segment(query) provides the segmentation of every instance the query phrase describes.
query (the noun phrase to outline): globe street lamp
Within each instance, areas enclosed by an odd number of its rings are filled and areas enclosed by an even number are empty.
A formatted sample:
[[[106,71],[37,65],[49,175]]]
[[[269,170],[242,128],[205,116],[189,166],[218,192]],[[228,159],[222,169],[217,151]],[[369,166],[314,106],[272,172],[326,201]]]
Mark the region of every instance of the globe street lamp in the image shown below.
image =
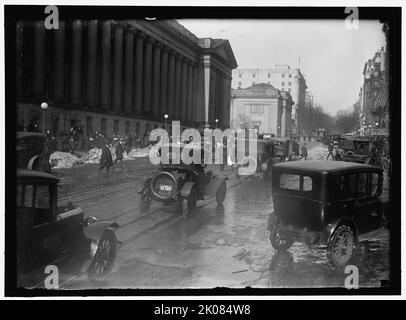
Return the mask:
[[[216,130],[218,125],[219,119],[216,118],[215,120],[216,126]]]
[[[46,102],[42,102],[40,106],[42,110],[43,119],[42,128],[42,132],[44,135],[45,131],[45,113],[48,107],[48,104]]]
[[[167,132],[167,120],[169,116],[167,115],[169,114],[165,114],[164,116],[165,122],[165,129]]]

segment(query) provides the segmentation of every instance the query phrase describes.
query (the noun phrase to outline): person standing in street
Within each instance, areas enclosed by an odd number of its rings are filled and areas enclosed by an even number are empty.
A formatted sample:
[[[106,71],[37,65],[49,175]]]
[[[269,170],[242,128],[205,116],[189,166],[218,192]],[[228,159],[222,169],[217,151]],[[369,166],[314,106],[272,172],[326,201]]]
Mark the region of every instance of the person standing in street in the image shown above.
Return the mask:
[[[328,146],[328,150],[329,152],[326,158],[327,161],[331,155],[332,159],[333,158],[334,161],[333,149],[334,147],[333,141],[330,141],[329,145]]]
[[[100,161],[100,165],[98,171],[100,175],[100,171],[106,168],[107,173],[106,177],[108,177],[110,168],[113,164],[112,155],[108,145],[106,144],[105,144],[102,149],[102,151]]]
[[[116,157],[114,164],[115,164],[119,161],[122,162],[124,160],[123,155],[124,151],[123,142],[124,141],[120,140],[117,145],[115,149],[115,153]]]
[[[299,160],[301,160],[303,157],[306,161],[307,160],[308,154],[307,150],[306,143],[304,143],[301,149],[301,152]]]

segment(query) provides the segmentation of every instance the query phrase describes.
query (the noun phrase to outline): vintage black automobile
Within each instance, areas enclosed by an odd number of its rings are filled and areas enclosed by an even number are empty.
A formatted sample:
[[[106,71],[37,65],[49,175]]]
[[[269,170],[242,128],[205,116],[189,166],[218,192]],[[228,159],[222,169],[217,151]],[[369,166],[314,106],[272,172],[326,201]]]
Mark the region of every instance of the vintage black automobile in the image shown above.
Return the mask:
[[[69,201],[63,206],[58,206],[57,200],[58,178],[51,174],[45,172],[22,169],[17,169],[17,176],[16,204],[17,210],[16,220],[17,224],[17,287],[29,287],[42,286],[44,278],[44,268],[49,265],[57,266],[60,272],[68,275],[87,272],[89,279],[96,283],[103,281],[112,268],[115,260],[117,243],[115,231],[119,224],[109,220],[102,220],[98,221],[93,217],[84,218],[83,210],[79,207],[73,206]]]
[[[277,163],[288,161],[293,161],[298,159],[299,151],[299,145],[296,141],[292,139],[280,138],[275,138],[274,137],[264,140],[258,140],[258,168],[261,172],[264,179],[269,181],[271,174],[272,166]]]
[[[270,215],[268,222],[268,228],[272,245],[276,250],[287,250],[294,241],[303,242],[313,246],[326,246],[328,262],[333,267],[343,266],[349,262],[353,254],[353,249],[360,235],[383,227],[388,218],[389,197],[382,195],[382,184],[383,180],[382,169],[373,166],[355,163],[317,160],[287,162],[274,165],[272,171],[272,193],[274,205],[274,210]]]
[[[139,192],[140,196],[140,200],[139,204],[141,211],[147,211],[151,204],[152,200],[160,201],[167,205],[174,202],[180,203],[182,213],[185,217],[195,208],[198,200],[203,200],[215,197],[218,205],[222,204],[226,195],[226,177],[215,176],[211,170],[206,171],[207,164],[195,164],[197,163],[186,164],[180,159],[179,163],[175,164],[172,162],[168,164],[161,164],[159,172],[146,180],[142,188]],[[179,155],[185,145],[178,146],[171,146],[171,152],[175,152],[175,148],[179,148]],[[194,150],[201,148],[202,155],[204,150],[199,146],[194,146]]]
[[[36,169],[38,169],[39,164],[40,160],[40,156],[43,150],[46,139],[45,134],[33,132],[17,132],[16,139],[16,150],[17,168]]]

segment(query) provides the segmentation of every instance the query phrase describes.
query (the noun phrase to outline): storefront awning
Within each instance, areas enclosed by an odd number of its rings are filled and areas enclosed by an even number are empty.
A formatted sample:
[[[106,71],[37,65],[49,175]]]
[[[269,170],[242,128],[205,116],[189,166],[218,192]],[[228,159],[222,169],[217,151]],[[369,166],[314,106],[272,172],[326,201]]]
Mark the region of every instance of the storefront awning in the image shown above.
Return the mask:
[[[388,86],[387,84],[383,84],[376,99],[374,103],[374,108],[376,108],[385,107],[388,101],[389,91]]]

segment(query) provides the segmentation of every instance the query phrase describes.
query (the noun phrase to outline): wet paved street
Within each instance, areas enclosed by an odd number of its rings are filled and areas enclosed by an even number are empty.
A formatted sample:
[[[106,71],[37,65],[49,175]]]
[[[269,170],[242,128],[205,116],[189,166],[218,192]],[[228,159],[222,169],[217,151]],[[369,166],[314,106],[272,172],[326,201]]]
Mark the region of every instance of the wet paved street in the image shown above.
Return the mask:
[[[97,166],[93,165],[57,172],[62,179],[63,189],[59,192],[64,202],[72,196],[72,201],[84,209],[86,216],[92,215],[98,218],[111,218],[119,223],[121,227],[117,232],[118,239],[123,242],[119,246],[116,263],[112,273],[102,287],[109,288],[208,288],[220,287],[241,288],[249,286],[254,288],[343,286],[346,275],[343,269],[331,271],[326,262],[324,251],[320,249],[310,249],[305,245],[295,242],[287,253],[276,253],[270,245],[266,228],[267,217],[272,209],[272,202],[269,189],[260,177],[234,178],[231,168],[220,174],[229,176],[226,200],[222,206],[217,206],[214,199],[198,203],[198,209],[190,216],[184,219],[178,212],[178,208],[171,206],[165,207],[162,203],[154,202],[148,213],[139,213],[137,192],[143,183],[154,171],[146,158],[127,162],[125,169],[117,169],[107,178],[97,175]],[[356,251],[352,263],[359,267],[360,287],[380,286],[380,281],[389,279],[389,233],[387,228],[373,232],[368,239],[361,242]],[[64,284],[64,288],[73,289],[94,288],[84,276]]]

